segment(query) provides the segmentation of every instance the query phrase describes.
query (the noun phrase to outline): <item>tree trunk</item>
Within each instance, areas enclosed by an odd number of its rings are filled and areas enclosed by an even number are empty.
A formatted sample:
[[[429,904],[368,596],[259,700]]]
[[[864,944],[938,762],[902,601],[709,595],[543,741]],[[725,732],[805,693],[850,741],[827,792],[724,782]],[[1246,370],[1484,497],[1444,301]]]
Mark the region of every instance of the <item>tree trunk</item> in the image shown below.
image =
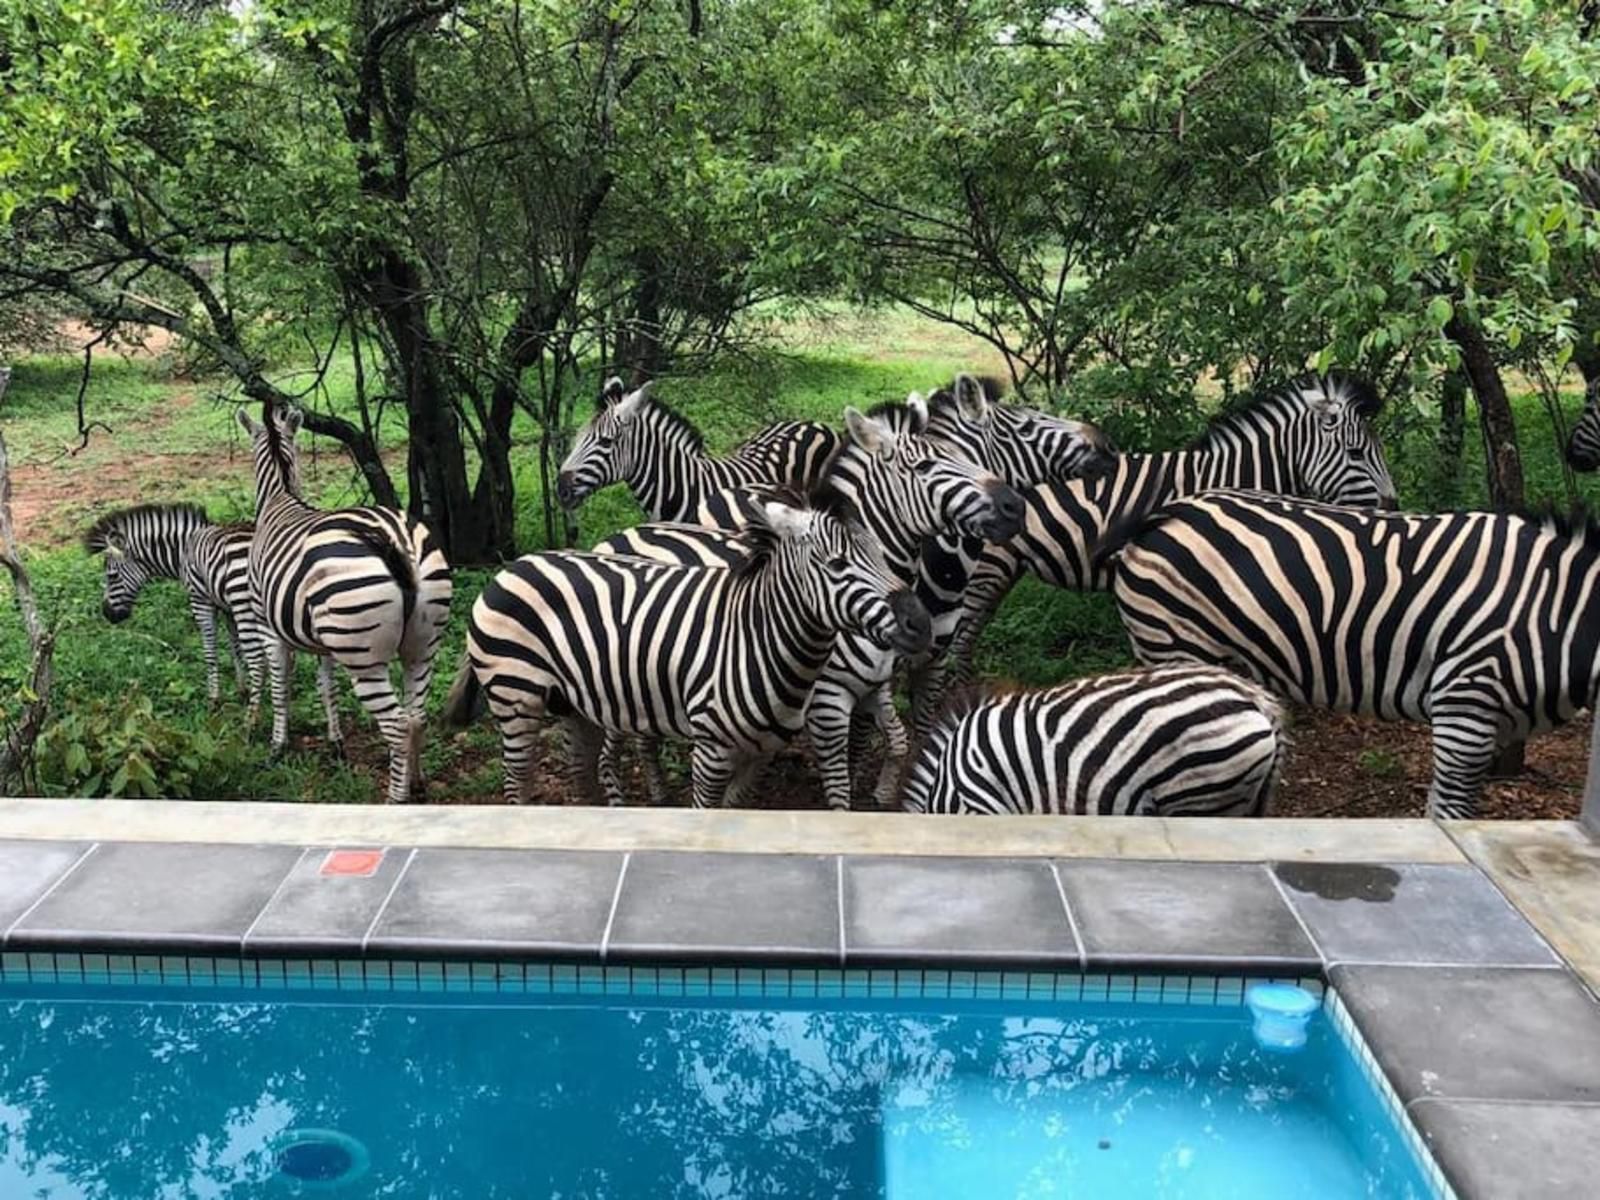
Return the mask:
[[[1478,403],[1486,450],[1485,460],[1491,504],[1498,508],[1519,508],[1525,503],[1525,485],[1514,418],[1499,369],[1490,347],[1481,330],[1458,313],[1445,325],[1445,332],[1460,350],[1464,369]]]
[[[1440,424],[1437,443],[1435,491],[1441,508],[1452,508],[1459,502],[1461,469],[1465,435],[1465,397],[1468,381],[1461,370],[1448,371],[1442,381]]]
[[[11,575],[15,602],[20,613],[31,650],[31,661],[20,713],[0,743],[0,785],[5,785],[16,774],[26,786],[35,743],[42,730],[47,712],[53,674],[54,630],[46,626],[40,617],[30,578],[22,561],[12,522],[9,459],[4,437],[0,433],[0,562]],[[0,397],[9,381],[9,369],[0,372]]]

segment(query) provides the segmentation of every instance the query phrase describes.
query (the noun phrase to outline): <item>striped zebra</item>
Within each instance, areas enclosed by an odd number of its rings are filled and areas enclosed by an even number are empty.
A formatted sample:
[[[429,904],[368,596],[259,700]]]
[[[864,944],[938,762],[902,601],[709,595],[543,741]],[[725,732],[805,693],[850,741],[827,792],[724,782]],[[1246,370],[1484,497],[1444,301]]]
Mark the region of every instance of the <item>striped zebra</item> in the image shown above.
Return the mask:
[[[1002,535],[1009,526],[1004,505],[1013,480],[984,470],[991,460],[1011,474],[1034,480],[1094,469],[1105,457],[1102,438],[1095,428],[1018,406],[994,403],[992,386],[965,374],[926,402],[915,394],[903,405],[882,405],[866,416],[848,409],[849,440],[821,484],[846,493],[890,551],[890,562],[908,582],[914,579],[929,536],[945,529],[967,534]],[[831,808],[849,808],[851,799],[850,722],[858,709],[872,716],[889,748],[875,793],[879,804],[887,803],[910,744],[889,691],[896,657],[844,635],[814,689],[808,729],[822,774],[825,794]],[[739,543],[723,534],[670,525],[646,525],[605,540],[596,550],[681,562],[711,562],[741,553]],[[696,515],[704,522],[728,527],[734,502],[725,495],[709,498]],[[890,438],[895,450],[886,458],[873,457],[864,447],[881,444]],[[929,436],[935,425],[953,431],[950,439]],[[659,793],[659,771],[650,771],[652,797]],[[985,496],[1000,509],[986,516]],[[964,513],[957,503],[973,504],[980,506]],[[606,754],[614,757],[618,748],[608,743]],[[970,463],[969,454],[982,456],[979,464]]]
[[[986,695],[964,705],[952,705],[922,749],[909,774],[902,798],[906,811],[930,813],[1259,816],[1266,813],[1286,746],[1279,706],[1264,690],[1218,667],[1178,666],[1085,678],[1055,688]]]
[[[1574,470],[1585,473],[1600,470],[1600,377],[1588,383],[1586,390],[1585,406],[1570,433],[1566,449],[1566,460]]]
[[[1022,491],[1027,513],[1022,533],[1008,542],[980,548],[943,537],[928,555],[946,573],[945,589],[921,589],[936,623],[936,646],[944,651],[914,684],[915,714],[919,735],[929,732],[948,685],[968,674],[979,635],[1016,582],[1029,571],[1052,585],[1074,590],[1107,590],[1110,572],[1093,568],[1092,553],[1108,528],[1175,498],[1211,489],[1254,489],[1351,506],[1395,507],[1396,493],[1380,443],[1369,423],[1382,407],[1377,393],[1364,379],[1342,372],[1299,377],[1268,389],[1213,422],[1209,430],[1187,451],[1118,455],[1111,471],[1074,483],[1049,482]],[[948,596],[961,595],[960,613],[950,618]]]
[[[295,438],[303,417],[297,409],[271,405],[259,424],[242,408],[237,419],[251,436],[257,497],[257,520],[247,559],[251,603],[261,630],[272,685],[274,754],[282,753],[288,738],[287,694],[292,653],[297,650],[338,662],[348,672],[358,699],[374,718],[390,750],[387,800],[401,803],[422,786],[419,757],[425,702],[435,653],[445,629],[452,592],[449,564],[426,526],[404,514],[378,506],[319,511],[301,499]],[[396,696],[389,668],[397,658],[402,666],[400,695]],[[331,702],[331,675],[323,672],[324,704]]]
[[[186,504],[137,506],[102,516],[83,536],[89,553],[105,552],[103,616],[114,625],[128,619],[140,590],[154,578],[174,578],[181,581],[201,636],[209,701],[214,705],[221,700],[216,631],[219,616],[232,637],[237,685],[248,695],[247,728],[254,728],[259,711],[265,665],[263,644],[249,596],[248,555],[254,527],[251,523],[213,524],[200,507]],[[318,684],[333,752],[343,755],[332,660],[320,659]]]
[[[567,510],[575,509],[594,492],[618,481],[625,482],[650,521],[689,521],[697,507],[709,494],[744,484],[761,483],[808,487],[817,479],[839,445],[839,435],[823,424],[811,422],[780,422],[769,426],[722,458],[706,453],[702,435],[688,420],[652,396],[649,383],[627,394],[620,379],[612,378],[598,398],[596,414],[580,432],[559,471],[556,496]]]
[[[602,731],[690,739],[693,798],[697,807],[736,802],[748,791],[763,760],[801,728],[813,681],[826,663],[839,629],[852,629],[876,645],[912,650],[925,646],[930,632],[921,604],[888,570],[877,542],[840,500],[817,507],[750,501],[743,535],[753,551],[738,567],[685,566],[626,557],[556,551],[523,556],[496,575],[477,600],[469,622],[467,656],[446,703],[445,720],[464,725],[482,694],[500,729],[507,801],[520,804],[531,795],[533,742],[545,716],[566,718],[575,778],[584,792],[593,794]],[[613,803],[621,797],[615,777],[597,781]]]
[[[1435,749],[1429,811],[1439,817],[1469,817],[1498,748],[1561,723],[1592,703],[1600,677],[1600,622],[1594,618],[1600,580],[1600,529],[1591,523],[1485,512],[1414,515],[1357,511],[1257,494],[1209,493],[1170,504],[1147,518],[1117,554],[1122,532],[1108,534],[1104,552],[1115,557],[1114,597],[1139,659],[1149,664],[1193,659],[1234,668],[1294,701],[1324,709],[1431,723]]]

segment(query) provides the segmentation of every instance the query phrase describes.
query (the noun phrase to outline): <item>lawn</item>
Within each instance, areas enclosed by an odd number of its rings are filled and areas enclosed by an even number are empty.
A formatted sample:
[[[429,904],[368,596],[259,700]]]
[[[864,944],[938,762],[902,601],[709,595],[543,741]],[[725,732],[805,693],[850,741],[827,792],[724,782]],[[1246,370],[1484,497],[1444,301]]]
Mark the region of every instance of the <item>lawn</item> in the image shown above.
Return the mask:
[[[198,638],[177,583],[152,585],[127,624],[110,628],[99,615],[100,565],[79,548],[76,535],[96,515],[127,503],[186,500],[203,503],[217,520],[249,517],[253,506],[247,444],[232,417],[238,396],[224,380],[183,378],[171,353],[97,358],[86,396],[87,415],[100,423],[80,447],[74,408],[81,375],[81,356],[47,356],[18,360],[0,418],[15,464],[16,513],[41,602],[58,629],[56,710],[65,720],[47,740],[36,787],[43,791],[105,789],[131,756],[148,766],[154,791],[208,796],[353,801],[377,797],[383,749],[347,688],[340,698],[354,765],[335,762],[324,753],[311,662],[299,662],[293,709],[296,750],[280,763],[267,762],[266,725],[245,731],[242,700],[228,699],[216,713],[207,708]],[[701,427],[712,449],[728,448],[766,421],[789,416],[837,422],[842,410],[937,387],[959,369],[996,369],[988,347],[906,314],[831,308],[783,317],[779,350],[729,361],[706,373],[662,380],[657,392]],[[1106,596],[1067,594],[1029,579],[1017,588],[987,632],[978,657],[983,674],[1031,684],[1047,683],[1128,662],[1123,636]],[[433,732],[425,764],[455,800],[491,798],[500,784],[494,737],[483,725],[466,733]],[[1383,418],[1386,444],[1405,507],[1427,509],[1450,484],[1440,476],[1429,422],[1414,412],[1390,412]],[[1537,397],[1525,394],[1517,400],[1531,497],[1566,505],[1567,484],[1547,418]],[[304,442],[307,492],[328,506],[359,500],[359,478],[335,445]],[[533,427],[517,426],[519,544],[534,549],[543,534]],[[485,573],[460,570],[450,638],[441,655],[432,698],[437,707],[458,661],[465,620]],[[638,511],[622,488],[592,498],[579,517],[584,545],[638,520]],[[22,677],[27,648],[17,621],[0,621],[0,697],[13,697]],[[354,408],[352,370],[336,360],[313,402],[346,412]],[[1483,502],[1481,442],[1470,436],[1457,486],[1462,506]],[[390,412],[381,431],[381,442],[402,484],[404,424]],[[1592,503],[1600,489],[1585,479],[1578,494]],[[282,376],[305,379],[305,365],[288,364]],[[1576,390],[1565,397],[1569,421],[1580,403]]]

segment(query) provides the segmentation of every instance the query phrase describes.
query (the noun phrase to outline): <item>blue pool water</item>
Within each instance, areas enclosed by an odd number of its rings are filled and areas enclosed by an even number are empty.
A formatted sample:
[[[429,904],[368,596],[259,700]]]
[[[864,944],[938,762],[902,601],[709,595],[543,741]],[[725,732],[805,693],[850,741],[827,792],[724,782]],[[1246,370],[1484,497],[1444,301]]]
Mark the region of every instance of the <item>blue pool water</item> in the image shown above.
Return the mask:
[[[1306,1048],[1291,1054],[1257,1049],[1243,1008],[1017,1001],[483,996],[48,985],[0,985],[0,1197],[195,1200],[298,1196],[444,1198],[875,1197],[1312,1198],[1429,1196],[1418,1167],[1342,1042],[1318,1012]]]

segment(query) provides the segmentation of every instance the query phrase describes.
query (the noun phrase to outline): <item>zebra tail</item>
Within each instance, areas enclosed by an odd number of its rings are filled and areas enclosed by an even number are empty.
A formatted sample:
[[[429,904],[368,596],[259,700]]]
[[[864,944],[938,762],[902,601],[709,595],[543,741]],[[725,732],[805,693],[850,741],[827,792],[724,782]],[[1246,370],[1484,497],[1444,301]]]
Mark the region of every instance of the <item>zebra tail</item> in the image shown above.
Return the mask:
[[[446,725],[454,727],[467,727],[481,711],[483,696],[481,687],[469,655],[464,653],[461,665],[448,693],[441,714],[442,719]]]
[[[409,551],[400,546],[391,538],[376,530],[359,530],[356,535],[381,559],[402,593],[403,607],[403,624],[408,625],[416,606],[418,591],[418,582],[416,566]]]

